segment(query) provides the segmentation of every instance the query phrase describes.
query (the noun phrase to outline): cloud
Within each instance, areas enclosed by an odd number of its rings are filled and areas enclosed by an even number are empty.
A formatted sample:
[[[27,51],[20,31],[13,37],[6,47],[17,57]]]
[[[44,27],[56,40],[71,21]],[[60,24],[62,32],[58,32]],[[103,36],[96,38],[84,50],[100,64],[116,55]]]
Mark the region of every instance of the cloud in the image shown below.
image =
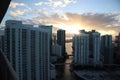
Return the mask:
[[[40,6],[44,3],[43,2],[39,2],[34,4],[36,6]]]
[[[95,29],[99,31],[103,34],[108,34],[106,33],[114,35],[118,32],[120,32],[120,24],[119,20],[120,18],[119,15],[120,17],[120,13],[93,13],[81,14],[67,13],[67,17],[69,18],[69,22],[72,23],[73,21],[73,24],[78,24],[82,26],[83,26],[84,29],[88,30]],[[117,18],[115,17],[119,17],[119,18]]]
[[[10,5],[11,8],[15,8],[19,6],[24,6],[25,7],[27,5],[23,3],[11,2]]]
[[[42,17],[48,17],[49,16],[49,12],[48,14],[49,10],[47,9],[37,9],[30,11],[34,14],[37,14],[41,16]]]
[[[76,3],[78,1],[76,0],[64,0],[64,4],[67,5],[72,3]]]
[[[55,14],[54,14],[49,17],[45,16],[47,17],[43,17],[39,16],[34,18],[30,20],[29,19],[29,23],[40,24],[40,23],[50,25],[52,24],[54,27],[65,29],[69,31],[68,32],[72,31],[75,27],[76,28],[75,30],[78,29],[85,29],[89,31],[90,30],[95,29],[103,34],[109,34],[116,35],[119,31],[120,33],[120,13],[89,13],[83,14],[69,13],[65,13],[61,15],[57,13]],[[64,15],[67,19],[67,21],[65,18],[64,20]],[[63,17],[61,17],[62,15]]]
[[[65,7],[70,4],[76,3],[76,0],[49,0],[45,2],[41,2],[35,3],[35,6],[39,6],[44,5],[50,6],[54,8],[61,7]]]
[[[16,18],[21,16],[24,15],[25,12],[20,10],[16,10],[14,11],[10,11],[10,15],[12,18]]]

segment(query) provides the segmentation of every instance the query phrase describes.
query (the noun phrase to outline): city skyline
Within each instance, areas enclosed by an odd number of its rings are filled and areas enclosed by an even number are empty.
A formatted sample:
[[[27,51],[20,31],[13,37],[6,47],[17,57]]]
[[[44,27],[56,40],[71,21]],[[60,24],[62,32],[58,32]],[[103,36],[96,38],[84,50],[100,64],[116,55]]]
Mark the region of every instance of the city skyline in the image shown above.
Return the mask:
[[[98,30],[101,34],[106,34],[106,30],[107,32],[107,34],[111,34],[114,36],[119,32],[120,24],[120,10],[119,1],[117,0],[103,0],[99,1],[95,0],[85,0],[87,1],[81,0],[45,0],[37,1],[29,0],[31,1],[19,0],[12,0],[8,10],[5,16],[1,25],[4,25],[4,22],[8,19],[22,20],[23,22],[33,24],[37,24],[53,25],[53,32],[56,32],[56,30],[61,29],[59,28],[66,30],[66,33],[73,34],[78,34],[78,30],[83,29],[84,29],[87,31],[94,29]]]
[[[112,80],[120,80],[120,70],[120,9],[119,0],[27,0],[10,0],[11,2],[9,6],[8,10],[2,4],[3,11],[6,9],[7,11],[3,19],[1,16],[2,21],[0,25],[0,64],[1,62],[0,69],[0,79],[11,80],[15,79],[24,80],[82,80]],[[7,7],[7,3],[5,4]],[[8,2],[4,1],[2,2]]]
[[[66,80],[71,80],[69,79],[75,80],[71,75],[71,73],[75,74],[78,78],[80,77],[85,78],[84,74],[79,75],[79,70],[83,69],[81,70],[87,69],[88,72],[90,70],[89,69],[93,71],[98,71],[96,72],[99,76],[100,77],[96,76],[90,79],[95,78],[99,80],[99,78],[103,78],[104,79],[108,77],[104,74],[99,72],[99,68],[101,72],[106,72],[106,69],[110,68],[109,69],[111,72],[113,65],[116,71],[120,66],[119,63],[120,37],[120,32],[115,38],[114,44],[112,41],[112,35],[108,35],[100,36],[101,33],[100,33],[95,30],[90,31],[80,30],[79,32],[80,34],[73,37],[71,48],[72,48],[72,54],[69,54],[69,53],[65,47],[66,42],[65,41],[65,30],[59,29],[57,32],[57,38],[54,34],[54,43],[53,41],[51,45],[51,41],[52,37],[50,33],[52,32],[52,26],[50,29],[49,27],[45,25],[38,28],[33,27],[33,25],[27,24],[22,24],[22,21],[12,20],[7,20],[6,23],[5,34],[2,36],[0,36],[0,49],[4,51],[4,52],[11,64],[17,75],[19,75],[20,80],[40,80],[38,79],[45,80],[57,80],[61,75],[61,80],[65,79]],[[116,75],[119,75],[120,73],[116,73],[115,78],[120,78]],[[101,77],[100,75],[102,74],[106,76],[107,77]],[[62,67],[64,67],[63,69],[65,74],[63,74],[62,69]],[[85,73],[87,74],[86,75],[92,76],[93,75]],[[59,72],[58,68],[59,69],[61,70]]]

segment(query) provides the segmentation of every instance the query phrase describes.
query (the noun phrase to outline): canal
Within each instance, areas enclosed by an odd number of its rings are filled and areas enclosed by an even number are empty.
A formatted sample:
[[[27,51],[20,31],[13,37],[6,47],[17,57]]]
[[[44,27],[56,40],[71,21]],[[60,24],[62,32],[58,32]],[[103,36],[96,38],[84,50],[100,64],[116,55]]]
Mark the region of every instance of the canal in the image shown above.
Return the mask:
[[[56,80],[75,80],[74,76],[71,74],[70,69],[70,64],[66,64],[64,65],[60,65],[56,66],[57,77]],[[73,54],[72,53],[72,48],[71,47],[72,43],[67,43],[66,46],[66,50],[68,54],[69,55]],[[70,55],[68,59],[66,59],[64,63],[71,63],[73,59],[73,56],[71,56]]]
[[[64,65],[60,65],[56,66],[57,68],[56,69],[57,75],[57,79],[55,80],[75,80],[74,76],[71,74],[70,69],[70,64],[66,64]],[[73,59],[72,55],[71,57],[70,55],[69,59],[66,59],[65,63],[71,63]]]

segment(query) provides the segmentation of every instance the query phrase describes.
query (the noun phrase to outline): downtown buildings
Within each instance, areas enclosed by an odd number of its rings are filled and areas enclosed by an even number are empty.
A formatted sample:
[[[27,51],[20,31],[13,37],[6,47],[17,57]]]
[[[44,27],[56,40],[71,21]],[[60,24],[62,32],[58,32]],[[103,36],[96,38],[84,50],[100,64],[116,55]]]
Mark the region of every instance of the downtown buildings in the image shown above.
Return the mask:
[[[90,31],[92,32],[87,32],[83,30],[80,30],[80,34],[75,36],[74,35],[73,42],[73,48],[74,62],[80,65],[91,65],[96,66],[101,64],[100,55],[101,57],[100,50],[100,33],[99,33],[94,30]]]
[[[73,74],[79,78],[78,80],[80,79],[87,80],[92,79],[90,80],[97,79],[95,80],[99,79],[103,80],[104,79],[114,79],[112,80],[116,79],[119,80],[119,72],[118,72],[120,67],[119,62],[120,64],[120,34],[115,38],[115,42],[112,41],[112,35],[106,35],[100,36],[100,33],[95,31],[96,30],[94,30],[87,32],[83,30],[81,30],[79,35],[75,35],[73,38],[73,56],[74,54],[73,59],[73,61],[70,67],[71,67],[71,70]],[[83,65],[83,61],[86,60],[87,60],[88,57],[88,63],[85,63],[85,61]],[[114,49],[113,42],[115,46],[115,48]],[[114,57],[114,51],[116,55],[115,54],[115,58]],[[115,62],[117,63],[114,63],[114,59],[115,60],[116,60]],[[112,76],[114,75],[114,77],[110,77]],[[88,47],[85,46],[89,46],[90,47]],[[85,55],[88,54],[88,56]],[[87,47],[86,48],[85,48],[83,47]],[[96,74],[91,74],[94,73]],[[109,76],[106,76],[107,75]]]
[[[98,66],[101,65],[101,66],[104,65],[112,65],[120,62],[119,61],[120,55],[119,57],[120,49],[120,35],[118,36],[116,36],[115,43],[114,41],[115,47],[114,49],[112,38],[112,35],[106,35],[100,36],[100,33],[95,31],[96,30],[94,30],[87,32],[84,30],[80,30],[80,34],[79,35],[75,35],[73,38],[73,46],[72,46],[73,48],[74,62],[78,64],[83,66],[84,65]],[[85,61],[86,59],[88,63],[81,64],[81,62]],[[117,63],[114,63],[114,61],[115,59],[116,60],[115,62]],[[90,47],[85,47],[88,46]],[[85,57],[83,56],[86,55]],[[114,53],[115,51],[115,55]]]
[[[4,46],[5,52],[11,64],[19,76],[20,78],[20,80],[50,80],[50,31],[48,29],[36,28],[31,25],[24,24],[23,25],[21,21],[9,20],[7,22],[6,20],[5,37],[4,35],[5,42]]]

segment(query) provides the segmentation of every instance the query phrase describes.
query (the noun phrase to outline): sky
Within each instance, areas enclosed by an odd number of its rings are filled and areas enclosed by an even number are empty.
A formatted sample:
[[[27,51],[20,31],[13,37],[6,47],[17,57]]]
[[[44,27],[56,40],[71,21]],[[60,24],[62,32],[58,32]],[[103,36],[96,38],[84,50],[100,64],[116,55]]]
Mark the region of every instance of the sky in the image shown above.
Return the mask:
[[[56,30],[61,29],[65,29],[67,33],[72,34],[76,34],[80,33],[78,32],[79,30],[84,29],[87,31],[94,29],[95,29],[103,35],[106,34],[117,35],[120,30],[120,0],[12,0],[10,4],[9,8],[3,20],[1,25],[4,25],[6,20],[10,19],[15,20],[22,20],[23,22],[24,23],[38,25],[44,24],[47,25],[53,25],[53,32],[55,32],[56,34]]]

